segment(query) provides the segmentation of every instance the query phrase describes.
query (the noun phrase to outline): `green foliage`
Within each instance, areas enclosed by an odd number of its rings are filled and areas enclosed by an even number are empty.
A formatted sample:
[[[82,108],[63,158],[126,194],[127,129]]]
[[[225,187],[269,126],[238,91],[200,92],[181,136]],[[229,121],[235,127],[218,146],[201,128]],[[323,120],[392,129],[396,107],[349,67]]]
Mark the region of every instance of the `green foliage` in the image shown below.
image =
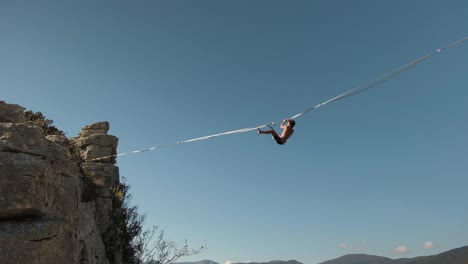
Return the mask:
[[[40,112],[34,112],[30,110],[24,112],[26,118],[29,122],[34,124],[42,128],[46,135],[64,135],[64,132],[58,129],[54,126],[52,125],[53,121],[48,119]]]
[[[131,195],[128,193],[130,186],[124,182],[120,182],[119,185],[111,188],[113,207],[114,207],[111,214],[111,224],[106,232],[104,236],[104,242],[106,246],[106,255],[111,263],[115,263],[115,252],[119,252],[120,248],[122,251],[122,262],[126,264],[134,264],[138,262],[135,256],[144,247],[140,244],[135,242],[137,237],[141,235],[143,227],[143,223],[145,216],[139,214],[136,206],[130,206]],[[122,243],[118,243],[119,240]]]
[[[155,264],[171,264],[181,257],[197,254],[207,248],[203,246],[196,250],[190,250],[186,240],[181,246],[174,242],[164,239],[164,231],[160,231],[156,226],[143,230],[145,215],[138,214],[138,207],[130,205],[131,196],[129,192],[130,186],[123,181],[117,186],[110,188],[114,208],[112,212],[111,219],[112,223],[104,235],[104,242],[106,246],[106,253],[107,257],[111,263],[115,263],[115,253],[122,249],[122,262],[126,264],[140,264],[144,263]],[[117,241],[122,242],[119,245]]]
[[[112,194],[115,199],[122,201],[124,198],[125,200],[125,195],[124,191],[126,192],[128,190],[128,186],[120,184],[119,186],[113,187],[110,188]]]

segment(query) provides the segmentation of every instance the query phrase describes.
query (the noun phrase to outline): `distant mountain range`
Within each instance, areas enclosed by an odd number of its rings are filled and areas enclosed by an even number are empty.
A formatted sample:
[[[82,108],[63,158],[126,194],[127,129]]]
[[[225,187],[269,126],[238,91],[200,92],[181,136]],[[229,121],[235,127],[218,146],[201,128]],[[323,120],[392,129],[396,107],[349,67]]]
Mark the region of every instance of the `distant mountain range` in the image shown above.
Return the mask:
[[[336,259],[330,260],[320,263],[321,264],[386,264],[393,260],[392,259],[384,257],[362,254],[349,254],[351,255],[346,255],[338,258]]]
[[[389,258],[377,256],[362,254],[354,254],[346,255],[336,259],[326,261],[318,264],[468,264],[468,246],[463,247],[444,252],[437,255],[412,258],[391,259]]]
[[[203,261],[193,262],[177,262],[174,264],[219,264],[219,263],[209,260],[201,260]]]
[[[284,261],[276,260],[275,261],[263,262],[256,262],[240,263],[232,263],[235,264],[304,264],[295,260]]]
[[[463,247],[444,252],[436,255],[411,258],[407,258],[393,259],[385,257],[362,254],[350,254],[331,260],[319,263],[320,264],[468,264],[468,246]],[[253,262],[245,263],[232,263],[235,264],[303,264],[295,260],[290,260],[288,261]],[[196,262],[179,262],[175,264],[220,264],[210,260],[203,260]]]
[[[174,264],[219,264],[219,263],[209,260],[201,260],[203,261],[193,262],[177,262]]]
[[[303,263],[293,260],[286,261],[274,260],[276,261],[264,262],[258,262],[240,263],[232,263],[235,264],[303,264]],[[193,262],[178,262],[174,264],[219,264],[219,263],[209,260],[201,260],[203,261]]]

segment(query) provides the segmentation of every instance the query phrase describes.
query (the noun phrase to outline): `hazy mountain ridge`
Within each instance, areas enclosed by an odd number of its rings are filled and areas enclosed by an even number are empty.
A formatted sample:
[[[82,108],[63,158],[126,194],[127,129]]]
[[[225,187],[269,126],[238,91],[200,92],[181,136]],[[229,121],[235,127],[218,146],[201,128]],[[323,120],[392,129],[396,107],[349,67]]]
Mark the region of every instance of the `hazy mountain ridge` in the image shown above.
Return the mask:
[[[353,254],[345,255],[341,257],[323,262],[318,264],[468,264],[468,246],[464,246],[435,255],[427,256],[422,256],[411,258],[407,258],[393,259],[385,257],[365,254]],[[262,262],[234,263],[232,264],[304,264],[295,260],[283,261],[274,260],[276,261]],[[175,264],[220,264],[210,260],[203,260],[196,262],[178,262]]]
[[[240,263],[232,263],[235,264],[304,264],[295,260],[283,261],[277,260],[273,260],[275,261],[263,262],[256,262]]]
[[[335,259],[326,261],[319,264],[386,264],[393,260],[392,259],[384,257],[371,255],[363,254],[349,254]]]
[[[444,252],[436,255],[411,258],[392,259],[383,257],[363,254],[353,254],[347,255],[331,260],[319,263],[320,264],[468,264],[468,246],[463,247]]]
[[[177,262],[174,264],[219,264],[219,263],[209,260],[200,260],[202,261],[194,262]]]
[[[235,264],[304,264],[295,260],[284,261],[278,260],[273,260],[275,261],[263,262],[256,262],[240,263],[242,262],[236,263],[232,263]],[[209,260],[201,260],[203,261],[193,262],[178,262],[174,264],[219,264],[219,263]]]

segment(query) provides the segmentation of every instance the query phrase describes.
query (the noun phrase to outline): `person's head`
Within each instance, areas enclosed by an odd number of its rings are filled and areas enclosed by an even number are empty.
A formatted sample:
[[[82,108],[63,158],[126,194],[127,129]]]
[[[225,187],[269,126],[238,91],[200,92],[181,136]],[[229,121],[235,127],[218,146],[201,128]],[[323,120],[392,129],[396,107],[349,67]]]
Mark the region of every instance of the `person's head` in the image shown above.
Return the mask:
[[[291,119],[289,119],[288,122],[290,127],[293,128],[295,125],[295,121]]]

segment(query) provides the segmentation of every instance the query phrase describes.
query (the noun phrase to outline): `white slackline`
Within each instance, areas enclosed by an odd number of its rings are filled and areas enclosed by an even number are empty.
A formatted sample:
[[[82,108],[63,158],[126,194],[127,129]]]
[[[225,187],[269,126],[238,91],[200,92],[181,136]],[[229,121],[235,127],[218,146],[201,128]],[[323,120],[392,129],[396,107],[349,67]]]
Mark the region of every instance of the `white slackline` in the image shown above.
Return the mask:
[[[332,102],[357,94],[386,82],[413,67],[423,61],[443,51],[468,40],[468,36],[464,38],[452,43],[444,48],[441,48],[424,56],[402,66],[371,81],[358,86],[339,95],[307,109],[304,111],[293,116],[288,119],[295,119],[309,112]],[[266,124],[255,127],[244,128],[220,133],[196,138],[179,141],[174,144],[178,144],[189,143],[197,141],[205,140],[221,136],[233,134],[243,133],[255,130],[258,128],[262,128],[279,123],[277,122],[271,122]],[[173,144],[166,144],[144,149],[131,151],[92,159],[86,161],[96,161],[129,154],[133,154],[156,150]]]

